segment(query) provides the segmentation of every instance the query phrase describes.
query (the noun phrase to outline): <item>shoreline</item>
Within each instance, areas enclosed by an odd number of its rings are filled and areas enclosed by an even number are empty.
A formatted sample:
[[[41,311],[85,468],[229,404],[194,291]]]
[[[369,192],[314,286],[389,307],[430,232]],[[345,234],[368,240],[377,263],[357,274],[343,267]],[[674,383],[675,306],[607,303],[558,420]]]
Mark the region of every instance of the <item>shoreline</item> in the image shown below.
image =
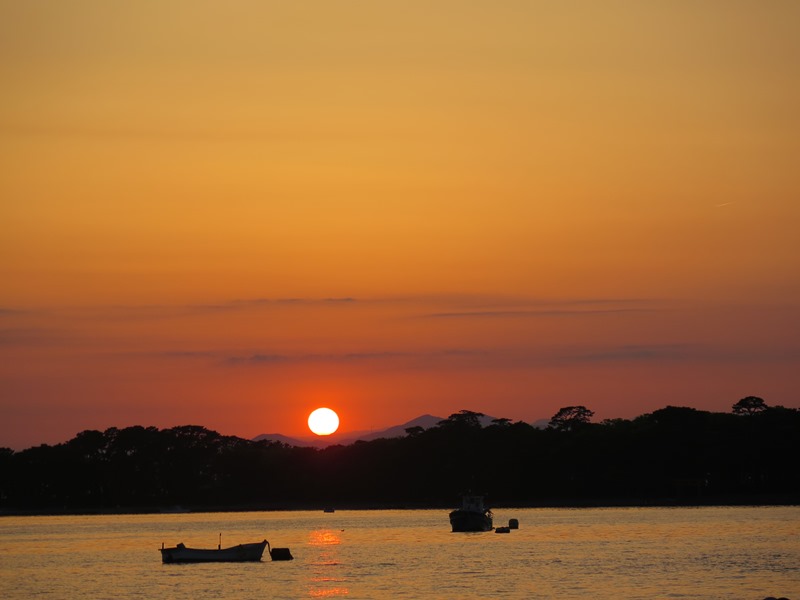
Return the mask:
[[[0,508],[0,517],[35,516],[141,515],[246,512],[289,512],[294,511],[323,512],[326,507],[333,506],[336,510],[359,511],[404,510],[453,510],[452,504],[363,502],[326,503],[312,502],[295,502],[291,503],[270,503],[227,506],[205,505],[154,507],[68,507],[58,508],[54,507],[30,509],[14,507]],[[492,506],[492,510],[515,509],[585,509],[608,508],[688,508],[756,506],[760,507],[783,506],[800,506],[800,499],[794,495],[780,496],[754,496],[731,498],[709,498],[704,501],[662,498],[649,501],[635,500],[574,500],[530,502],[501,502]]]

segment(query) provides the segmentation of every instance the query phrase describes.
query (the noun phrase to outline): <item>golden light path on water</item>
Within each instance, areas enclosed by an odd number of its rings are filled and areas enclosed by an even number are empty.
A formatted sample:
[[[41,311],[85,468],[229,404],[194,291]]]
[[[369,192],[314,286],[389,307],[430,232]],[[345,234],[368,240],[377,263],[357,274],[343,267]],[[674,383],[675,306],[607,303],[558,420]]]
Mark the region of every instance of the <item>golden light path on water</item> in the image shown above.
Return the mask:
[[[341,538],[338,532],[325,529],[310,531],[309,538],[309,546],[318,550],[317,560],[313,564],[311,583],[309,590],[309,596],[315,598],[323,598],[349,595],[349,591],[345,577],[334,575],[329,572],[331,567],[335,567],[339,565],[337,558],[336,548],[331,547],[341,545]]]
[[[0,577],[4,599],[19,600],[35,597],[70,598],[169,599],[358,598],[379,600],[393,598],[608,598],[647,599],[677,596],[691,599],[800,597],[800,507],[711,507],[707,508],[495,509],[495,526],[517,517],[521,528],[503,536],[494,533],[458,534],[450,532],[446,510],[309,511],[80,516],[0,517]],[[191,547],[215,548],[221,532],[224,546],[268,539],[273,547],[288,547],[296,559],[284,562],[226,563],[195,565],[162,565],[158,547],[182,542]]]

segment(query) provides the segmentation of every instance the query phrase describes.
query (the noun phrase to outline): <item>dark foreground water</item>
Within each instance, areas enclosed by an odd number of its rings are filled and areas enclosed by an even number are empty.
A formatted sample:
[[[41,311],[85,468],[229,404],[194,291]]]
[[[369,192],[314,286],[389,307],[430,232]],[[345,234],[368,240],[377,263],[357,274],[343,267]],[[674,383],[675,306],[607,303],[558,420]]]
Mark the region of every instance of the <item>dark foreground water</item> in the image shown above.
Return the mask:
[[[507,533],[450,534],[446,510],[237,513],[34,517],[0,517],[0,588],[3,598],[162,599],[381,598],[656,598],[761,599],[769,595],[800,600],[800,507],[715,507],[707,508],[555,509],[495,509],[496,526],[517,517],[521,529]],[[274,546],[291,548],[295,561],[269,562],[234,564],[162,565],[158,547],[183,542],[192,547],[216,547],[220,531],[224,546],[267,539]]]

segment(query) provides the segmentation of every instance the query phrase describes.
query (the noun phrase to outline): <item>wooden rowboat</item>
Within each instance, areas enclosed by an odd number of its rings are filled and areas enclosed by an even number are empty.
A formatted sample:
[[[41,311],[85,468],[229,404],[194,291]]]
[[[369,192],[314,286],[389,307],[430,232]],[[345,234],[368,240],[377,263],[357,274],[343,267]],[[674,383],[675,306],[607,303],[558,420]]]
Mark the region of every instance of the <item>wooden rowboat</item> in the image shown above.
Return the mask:
[[[186,563],[209,562],[238,562],[261,561],[264,550],[268,545],[267,539],[261,542],[241,544],[227,548],[205,549],[188,548],[182,543],[170,548],[161,547],[162,563]]]
[[[281,561],[294,560],[289,548],[271,548],[267,539],[261,542],[242,544],[223,549],[221,545],[222,533],[217,549],[198,549],[186,547],[182,542],[171,548],[165,548],[163,542],[160,550],[163,563],[188,563],[211,562],[256,562],[261,560],[265,546],[268,550],[271,561]]]

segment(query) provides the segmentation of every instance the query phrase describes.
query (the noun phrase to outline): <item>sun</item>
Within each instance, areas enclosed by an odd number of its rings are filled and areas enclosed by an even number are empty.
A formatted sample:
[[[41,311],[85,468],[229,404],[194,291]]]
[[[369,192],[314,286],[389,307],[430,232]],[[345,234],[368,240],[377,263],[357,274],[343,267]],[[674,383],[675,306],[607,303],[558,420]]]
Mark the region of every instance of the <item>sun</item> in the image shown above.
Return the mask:
[[[308,418],[308,425],[310,430],[315,434],[321,436],[329,435],[335,432],[339,426],[339,418],[336,412],[328,408],[318,408],[311,413]]]

